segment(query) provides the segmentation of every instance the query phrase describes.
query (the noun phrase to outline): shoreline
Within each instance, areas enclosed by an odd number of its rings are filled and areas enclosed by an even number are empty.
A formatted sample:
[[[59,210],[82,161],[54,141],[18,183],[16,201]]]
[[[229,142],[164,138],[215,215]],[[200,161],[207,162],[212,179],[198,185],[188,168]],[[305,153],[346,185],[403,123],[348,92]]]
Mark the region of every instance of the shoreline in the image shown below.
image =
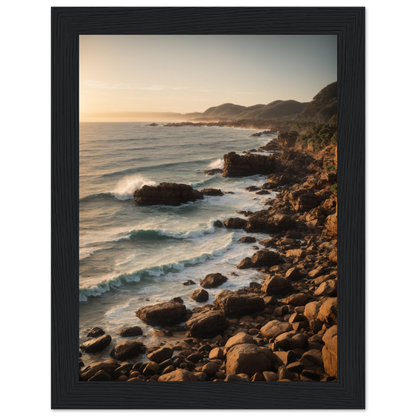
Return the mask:
[[[223,176],[249,176],[253,174],[265,175],[265,182],[261,188],[251,191],[267,193],[273,198],[265,203],[264,209],[245,215],[237,221],[231,218],[223,222],[224,227],[234,229],[243,228],[246,232],[240,244],[251,243],[259,249],[250,257],[243,258],[235,270],[249,268],[263,273],[264,284],[253,282],[248,286],[234,291],[224,290],[217,294],[213,303],[188,310],[180,298],[154,305],[142,307],[136,313],[139,326],[141,321],[156,327],[162,337],[159,345],[146,348],[140,335],[141,328],[137,327],[127,329],[128,340],[114,346],[110,354],[112,359],[95,363],[87,367],[82,366],[82,355],[110,349],[111,336],[96,328],[81,346],[80,357],[80,381],[290,381],[334,381],[337,374],[336,358],[337,354],[336,239],[336,195],[333,188],[336,183],[336,148],[329,146],[320,152],[312,153],[296,146],[283,134],[256,150],[267,151],[268,155],[254,154],[251,150],[240,156],[232,152],[224,156]],[[220,288],[226,277],[218,273],[205,277],[190,297],[203,299],[210,287]],[[250,233],[268,233],[271,237],[261,241],[250,239]],[[220,125],[218,127],[249,128],[240,126]],[[133,358],[141,361],[136,363],[125,361]],[[199,125],[213,126],[211,122]],[[194,124],[168,123],[182,125]]]

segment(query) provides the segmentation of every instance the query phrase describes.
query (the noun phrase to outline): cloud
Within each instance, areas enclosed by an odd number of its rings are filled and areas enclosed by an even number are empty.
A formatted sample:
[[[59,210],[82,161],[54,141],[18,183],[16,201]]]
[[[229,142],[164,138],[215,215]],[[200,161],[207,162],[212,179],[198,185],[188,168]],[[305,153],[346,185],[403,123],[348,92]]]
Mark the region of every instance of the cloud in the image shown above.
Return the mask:
[[[172,87],[174,86],[153,85],[149,85],[145,86],[139,84],[131,83],[121,83],[111,84],[100,81],[92,80],[84,80],[81,85],[88,87],[97,89],[114,90],[131,90],[152,91],[175,90],[183,90],[188,88],[186,87],[178,86]]]

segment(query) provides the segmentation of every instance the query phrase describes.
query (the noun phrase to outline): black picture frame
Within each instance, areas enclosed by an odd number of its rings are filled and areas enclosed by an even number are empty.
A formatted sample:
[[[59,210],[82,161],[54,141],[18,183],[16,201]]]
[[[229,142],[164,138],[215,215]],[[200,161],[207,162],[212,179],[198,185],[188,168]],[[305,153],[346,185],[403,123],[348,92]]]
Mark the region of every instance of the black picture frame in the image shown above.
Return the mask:
[[[365,9],[361,7],[299,8],[141,8],[64,8],[51,9],[52,31],[52,292],[52,408],[58,409],[262,409],[365,409],[365,59]],[[299,34],[305,35],[324,34],[338,35],[338,299],[338,378],[337,382],[221,383],[154,383],[80,382],[78,375],[78,323],[79,309],[78,284],[79,168],[78,163],[79,137],[78,133],[79,49],[78,37],[83,34]]]

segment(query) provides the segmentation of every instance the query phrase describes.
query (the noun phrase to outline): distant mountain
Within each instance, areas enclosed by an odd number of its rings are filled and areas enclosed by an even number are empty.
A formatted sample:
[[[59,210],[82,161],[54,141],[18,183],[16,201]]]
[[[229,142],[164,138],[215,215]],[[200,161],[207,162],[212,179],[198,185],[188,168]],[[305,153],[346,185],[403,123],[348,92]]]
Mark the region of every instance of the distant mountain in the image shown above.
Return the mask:
[[[293,100],[276,100],[266,105],[260,104],[247,107],[230,103],[224,104],[210,108],[197,117],[201,119],[205,118],[210,119],[239,119],[262,120],[278,120],[282,119],[287,120],[291,119],[321,123],[327,123],[337,112],[337,82],[333,82],[324,88],[308,103],[303,103]]]
[[[333,116],[337,114],[337,82],[335,82],[330,84],[325,87],[315,96],[311,102],[307,104],[303,110],[297,115],[293,118],[297,120],[305,120],[312,121],[318,123],[327,123]]]

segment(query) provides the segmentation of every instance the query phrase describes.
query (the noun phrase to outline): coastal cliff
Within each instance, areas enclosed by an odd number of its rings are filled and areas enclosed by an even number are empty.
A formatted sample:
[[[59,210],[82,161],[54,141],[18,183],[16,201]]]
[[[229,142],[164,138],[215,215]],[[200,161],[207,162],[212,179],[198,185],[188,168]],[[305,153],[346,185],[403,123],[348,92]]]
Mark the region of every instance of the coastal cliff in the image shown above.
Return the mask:
[[[231,152],[224,156],[223,177],[265,175],[262,191],[271,193],[263,210],[246,213],[246,219],[231,218],[223,222],[227,228],[243,228],[247,234],[239,244],[254,243],[252,256],[241,259],[236,269],[254,269],[263,275],[262,283],[253,282],[235,291],[223,290],[216,295],[212,304],[187,309],[180,297],[164,302],[139,308],[136,313],[138,325],[142,322],[155,327],[162,339],[158,345],[148,347],[139,327],[120,328],[120,333],[131,338],[112,347],[109,359],[84,367],[81,356],[89,351],[97,352],[110,349],[111,336],[100,328],[93,328],[80,348],[80,380],[85,381],[281,381],[334,381],[337,377],[337,158],[336,144],[330,142],[323,147],[314,144],[319,142],[319,132],[310,131],[307,141],[300,140],[297,132],[273,138],[266,147],[269,154],[238,154]],[[133,194],[137,203],[147,205],[169,202],[174,205],[202,199],[204,195],[222,195],[214,189],[198,191],[187,185],[163,183],[157,186],[144,186]],[[196,289],[190,296],[196,302],[205,301],[212,296],[210,289],[220,287],[228,278],[214,270],[200,282],[201,289]],[[257,241],[250,233],[262,232],[265,239]],[[192,281],[183,281],[184,285],[196,284]]]

